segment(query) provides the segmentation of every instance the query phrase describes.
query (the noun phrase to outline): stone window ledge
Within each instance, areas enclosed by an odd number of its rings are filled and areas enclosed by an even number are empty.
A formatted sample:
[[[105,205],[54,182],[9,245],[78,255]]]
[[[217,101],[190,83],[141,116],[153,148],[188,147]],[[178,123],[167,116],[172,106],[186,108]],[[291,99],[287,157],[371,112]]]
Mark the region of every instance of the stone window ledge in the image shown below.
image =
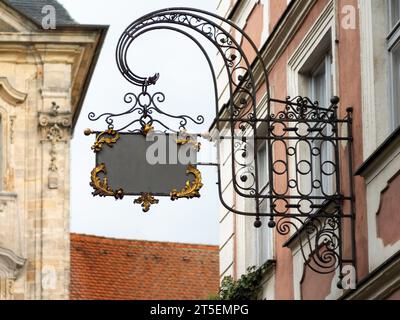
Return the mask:
[[[364,177],[368,176],[377,169],[380,164],[386,159],[390,157],[395,151],[400,144],[400,127],[398,127],[377,149],[373,152],[355,172],[355,175]]]

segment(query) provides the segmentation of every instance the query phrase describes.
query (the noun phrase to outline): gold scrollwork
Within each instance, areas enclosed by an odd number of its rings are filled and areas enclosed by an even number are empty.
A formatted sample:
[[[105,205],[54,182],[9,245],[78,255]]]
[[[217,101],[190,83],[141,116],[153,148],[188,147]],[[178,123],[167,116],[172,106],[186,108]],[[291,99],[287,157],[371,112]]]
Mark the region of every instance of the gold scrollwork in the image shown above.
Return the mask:
[[[151,193],[142,193],[140,197],[133,202],[136,204],[141,204],[143,212],[147,212],[150,210],[150,206],[153,204],[158,204],[159,202],[159,200],[154,197]]]
[[[154,127],[150,124],[146,124],[141,128],[141,132],[144,136],[148,136],[147,135],[150,131],[154,130]]]
[[[124,193],[122,189],[119,189],[115,191],[113,191],[111,187],[108,186],[107,170],[105,165],[104,162],[93,169],[91,173],[91,181],[90,186],[94,188],[94,191],[92,192],[93,196],[99,195],[100,197],[113,196],[117,199],[121,199],[124,197]],[[104,178],[102,180],[99,176],[100,172],[104,174]]]
[[[201,172],[196,168],[192,165],[189,165],[187,168],[186,173],[194,175],[194,179],[193,181],[187,180],[184,188],[179,191],[178,192],[175,188],[171,191],[170,196],[172,201],[176,200],[180,198],[186,198],[188,199],[201,197],[200,196],[199,190],[202,188],[203,184],[202,183]]]
[[[188,136],[187,138],[181,139],[177,139],[176,141],[177,145],[179,145],[192,144],[195,151],[199,152],[201,148],[201,143],[191,139]]]
[[[107,144],[110,148],[111,147],[117,142],[120,137],[119,133],[112,129],[108,129],[108,130],[101,132],[97,137],[95,142],[91,148],[95,153],[99,152],[102,150],[103,144]],[[87,129],[83,133],[88,136],[89,135],[95,132],[91,131],[93,130]]]

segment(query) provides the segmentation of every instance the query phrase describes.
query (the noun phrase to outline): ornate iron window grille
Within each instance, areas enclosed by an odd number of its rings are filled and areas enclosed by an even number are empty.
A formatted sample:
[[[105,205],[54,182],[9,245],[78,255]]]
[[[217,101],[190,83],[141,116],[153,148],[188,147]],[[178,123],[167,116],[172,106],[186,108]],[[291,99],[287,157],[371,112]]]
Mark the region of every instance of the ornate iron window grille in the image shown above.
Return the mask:
[[[159,75],[139,76],[130,69],[127,59],[127,52],[134,40],[149,32],[162,29],[177,32],[192,40],[204,54],[209,66],[214,88],[215,118],[211,128],[218,132],[217,140],[229,139],[231,151],[231,172],[234,191],[237,197],[243,197],[252,203],[253,210],[243,211],[229,206],[223,197],[221,182],[220,148],[217,148],[219,197],[223,206],[236,214],[255,217],[255,227],[261,227],[260,217],[269,217],[268,226],[276,229],[279,234],[297,237],[306,264],[317,273],[329,273],[339,269],[339,279],[343,278],[342,269],[345,264],[355,265],[354,221],[355,217],[352,163],[352,109],[347,109],[344,117],[339,117],[339,98],[333,96],[330,106],[322,106],[305,97],[287,98],[283,100],[270,98],[268,75],[265,64],[255,44],[245,32],[231,21],[202,10],[190,8],[168,8],[149,13],[132,23],[121,35],[116,51],[116,60],[119,70],[126,80],[141,89],[140,94],[126,93],[124,101],[131,106],[127,111],[120,113],[107,113],[97,116],[92,111],[88,118],[93,121],[104,118],[108,129],[114,132],[146,133],[156,125],[169,132],[185,131],[187,123],[204,124],[204,116],[173,115],[167,113],[158,106],[166,99],[162,92],[149,93],[149,89],[157,83]],[[229,101],[220,106],[216,72],[207,51],[195,37],[196,33],[210,41],[216,48],[222,58],[228,79]],[[268,182],[266,188],[259,185],[257,156],[254,147],[261,141],[267,142],[268,172]],[[254,55],[254,62],[250,61],[243,48],[232,35],[232,31],[241,35]],[[155,115],[177,120],[175,129],[159,120]],[[137,116],[115,129],[114,119],[127,119],[133,115]],[[265,199],[269,203],[267,212],[261,212],[259,203]],[[263,107],[257,93],[264,90],[267,98]],[[345,244],[344,229],[351,231],[349,239]],[[265,116],[259,116],[261,106],[267,111]],[[220,134],[223,130],[229,131],[227,137]],[[326,150],[330,150],[325,157]]]

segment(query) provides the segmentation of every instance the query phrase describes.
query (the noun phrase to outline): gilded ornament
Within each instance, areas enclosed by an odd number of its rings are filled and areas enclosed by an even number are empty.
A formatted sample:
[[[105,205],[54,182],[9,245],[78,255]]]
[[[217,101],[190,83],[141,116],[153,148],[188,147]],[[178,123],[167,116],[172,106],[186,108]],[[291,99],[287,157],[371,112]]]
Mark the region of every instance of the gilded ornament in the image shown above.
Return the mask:
[[[94,189],[93,193],[92,191],[93,196],[99,195],[101,197],[110,196],[114,196],[116,200],[117,199],[121,199],[124,197],[124,193],[122,189],[118,189],[118,190],[114,192],[111,187],[110,188],[108,184],[107,171],[106,167],[104,163],[102,163],[92,170],[91,175],[91,180],[90,187],[91,185]],[[99,176],[100,173],[104,174],[104,178],[102,180]]]
[[[140,197],[133,202],[136,204],[141,204],[143,212],[147,212],[150,210],[150,206],[154,204],[158,204],[159,202],[159,200],[154,198],[154,197],[152,194],[148,193],[142,193]]]
[[[120,137],[119,133],[112,129],[108,129],[108,130],[101,132],[97,137],[95,142],[91,148],[95,153],[99,152],[103,149],[103,144],[107,144],[110,148],[111,147],[117,142]],[[93,133],[90,129],[86,129],[84,133],[87,135]]]
[[[188,199],[201,197],[200,196],[199,190],[201,189],[203,185],[202,183],[201,172],[196,168],[192,165],[188,165],[186,172],[187,174],[191,174],[195,177],[193,181],[187,180],[184,188],[179,191],[178,192],[175,188],[171,191],[170,196],[172,201],[176,200],[180,198],[186,198]]]
[[[147,135],[150,131],[154,130],[154,127],[150,124],[146,124],[142,127],[141,131],[144,136],[148,136]]]
[[[201,143],[191,139],[188,137],[184,139],[177,139],[176,142],[179,145],[192,144],[195,151],[199,152],[201,148]]]

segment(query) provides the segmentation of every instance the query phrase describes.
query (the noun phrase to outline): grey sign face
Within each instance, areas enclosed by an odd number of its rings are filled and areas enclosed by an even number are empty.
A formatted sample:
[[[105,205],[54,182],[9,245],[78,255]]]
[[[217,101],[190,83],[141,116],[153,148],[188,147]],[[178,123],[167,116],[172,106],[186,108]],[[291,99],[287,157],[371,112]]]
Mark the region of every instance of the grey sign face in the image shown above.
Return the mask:
[[[193,150],[193,144],[188,143],[183,145],[177,144],[177,138],[175,135],[163,134],[153,134],[147,138],[140,134],[136,134],[120,133],[120,137],[116,143],[111,146],[104,145],[101,151],[97,153],[96,160],[96,166],[104,163],[107,171],[108,185],[113,190],[123,189],[125,195],[139,195],[142,193],[148,193],[161,196],[168,196],[173,189],[180,190],[185,187],[186,181],[192,181],[194,178],[186,173],[189,164],[196,164],[196,151]]]

